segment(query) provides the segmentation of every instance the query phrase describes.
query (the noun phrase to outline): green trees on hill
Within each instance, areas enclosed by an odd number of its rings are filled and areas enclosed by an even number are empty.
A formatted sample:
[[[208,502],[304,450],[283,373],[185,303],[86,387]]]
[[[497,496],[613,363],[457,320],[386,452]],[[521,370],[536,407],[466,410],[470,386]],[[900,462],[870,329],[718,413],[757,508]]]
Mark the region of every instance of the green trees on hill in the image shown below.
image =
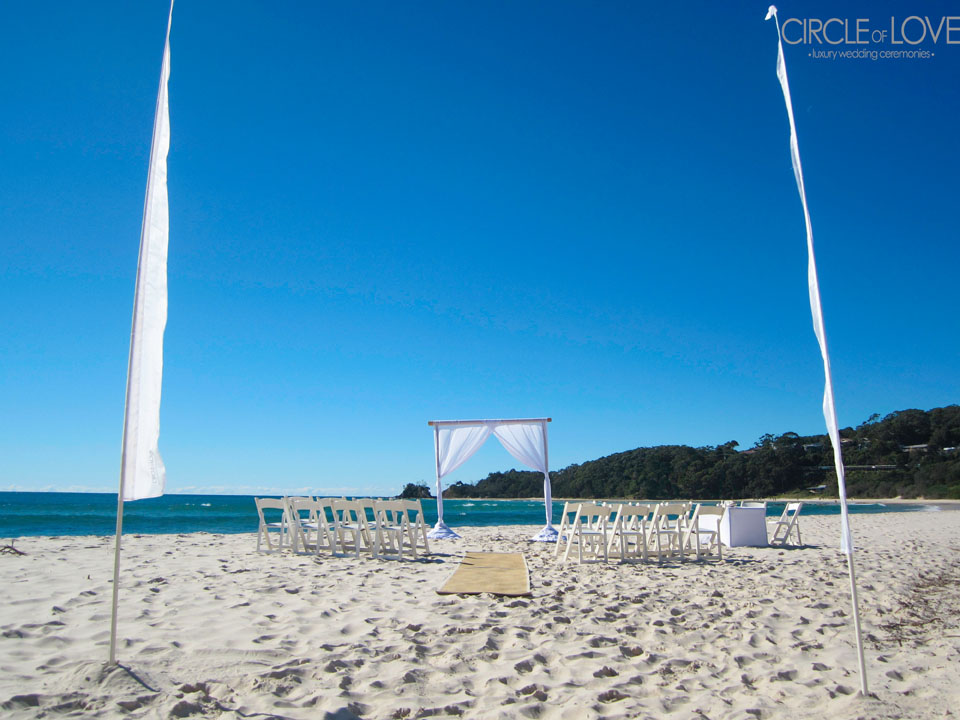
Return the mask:
[[[416,484],[412,483],[408,483],[399,495],[399,498],[404,499],[409,499],[413,500],[418,499],[428,499],[432,497],[429,487],[423,482]]]
[[[805,489],[826,484],[826,495],[837,494],[832,448],[827,435],[801,436],[791,431],[778,436],[764,434],[751,449],[739,451],[735,440],[721,445],[696,448],[681,445],[639,448],[568,467],[550,473],[555,497],[593,498],[616,497],[655,499],[679,498],[702,499],[726,499],[770,496],[789,493],[807,493]],[[858,427],[841,429],[848,492],[851,497],[895,497],[960,498],[960,406],[954,405],[927,411],[911,409],[894,412],[881,419],[877,414]],[[456,483],[445,490],[445,497],[536,497],[542,493],[542,475],[532,471],[512,470],[492,473],[475,484]]]

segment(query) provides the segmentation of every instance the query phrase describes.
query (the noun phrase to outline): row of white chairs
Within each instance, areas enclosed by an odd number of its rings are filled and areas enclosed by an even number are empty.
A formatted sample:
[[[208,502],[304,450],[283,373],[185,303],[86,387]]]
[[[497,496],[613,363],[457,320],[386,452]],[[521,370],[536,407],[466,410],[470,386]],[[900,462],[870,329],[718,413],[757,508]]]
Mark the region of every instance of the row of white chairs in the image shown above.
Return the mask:
[[[338,499],[305,497],[255,498],[259,521],[257,551],[274,552],[289,546],[294,553],[309,553],[354,554],[357,558],[362,553],[378,558],[414,559],[430,553],[422,506],[419,500]],[[279,519],[268,518],[264,511],[275,516],[279,511]]]
[[[693,554],[696,559],[713,554],[722,561],[722,544],[720,538],[720,526],[726,507],[688,503],[589,503],[567,502],[564,507],[555,555],[558,558],[565,543],[564,561],[569,560],[572,550],[576,545],[578,562],[591,558],[607,562],[611,556],[623,562],[635,559],[648,560],[654,554],[658,562],[666,557],[684,559],[687,554]],[[798,520],[803,502],[787,502],[780,518],[771,521],[773,532],[770,545],[787,545],[796,534],[796,545],[803,545]],[[742,502],[741,507],[766,508],[766,503]]]
[[[565,547],[563,561],[569,560],[574,548],[579,563],[589,560],[608,562],[611,557],[622,562],[637,560],[647,561],[654,556],[658,562],[666,558],[684,559],[687,554],[694,555],[697,560],[713,554],[722,561],[722,547],[719,537],[719,520],[724,511],[722,507],[687,503],[595,503],[569,502],[564,505],[555,557],[560,557],[561,548]],[[701,524],[701,519],[709,516],[716,517],[714,521]]]

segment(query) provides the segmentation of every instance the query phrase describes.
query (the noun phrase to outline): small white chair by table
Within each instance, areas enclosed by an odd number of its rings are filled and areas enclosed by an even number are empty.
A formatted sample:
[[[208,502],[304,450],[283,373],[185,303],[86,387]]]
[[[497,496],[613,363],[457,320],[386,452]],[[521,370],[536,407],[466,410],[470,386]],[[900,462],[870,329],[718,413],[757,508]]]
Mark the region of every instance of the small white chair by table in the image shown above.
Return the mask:
[[[803,502],[787,502],[781,517],[775,522],[773,536],[769,544],[776,545],[787,545],[791,536],[795,531],[797,539],[797,545],[802,545],[798,517],[803,506]]]

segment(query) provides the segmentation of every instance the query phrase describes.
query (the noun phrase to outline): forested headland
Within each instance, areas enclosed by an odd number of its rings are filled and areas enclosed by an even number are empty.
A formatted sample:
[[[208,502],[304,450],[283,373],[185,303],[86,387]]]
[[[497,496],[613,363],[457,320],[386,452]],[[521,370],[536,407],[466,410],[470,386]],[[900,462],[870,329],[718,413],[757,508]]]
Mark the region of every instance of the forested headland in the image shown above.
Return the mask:
[[[553,496],[566,498],[721,499],[816,494],[832,498],[838,495],[832,448],[827,435],[802,436],[792,431],[779,435],[765,434],[749,449],[741,450],[735,440],[717,446],[691,447],[682,445],[639,448],[551,471]],[[855,428],[843,428],[840,434],[849,497],[960,498],[960,405],[924,410],[911,409],[896,411],[882,418],[876,414]],[[456,482],[444,490],[444,498],[515,498],[543,496],[543,476],[538,472],[516,469],[492,473],[475,483]],[[411,483],[403,490],[403,497],[432,497],[429,485]]]

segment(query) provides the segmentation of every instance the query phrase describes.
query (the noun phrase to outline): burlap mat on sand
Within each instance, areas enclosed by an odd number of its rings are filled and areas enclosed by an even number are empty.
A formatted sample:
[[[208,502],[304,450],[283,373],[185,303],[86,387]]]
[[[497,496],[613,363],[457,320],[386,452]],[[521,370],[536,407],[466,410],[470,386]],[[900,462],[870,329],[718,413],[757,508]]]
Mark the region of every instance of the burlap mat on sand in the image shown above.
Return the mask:
[[[473,594],[488,593],[507,596],[530,596],[530,588],[528,571],[524,557],[519,553],[498,553],[468,552],[455,572],[437,592],[439,594]]]

